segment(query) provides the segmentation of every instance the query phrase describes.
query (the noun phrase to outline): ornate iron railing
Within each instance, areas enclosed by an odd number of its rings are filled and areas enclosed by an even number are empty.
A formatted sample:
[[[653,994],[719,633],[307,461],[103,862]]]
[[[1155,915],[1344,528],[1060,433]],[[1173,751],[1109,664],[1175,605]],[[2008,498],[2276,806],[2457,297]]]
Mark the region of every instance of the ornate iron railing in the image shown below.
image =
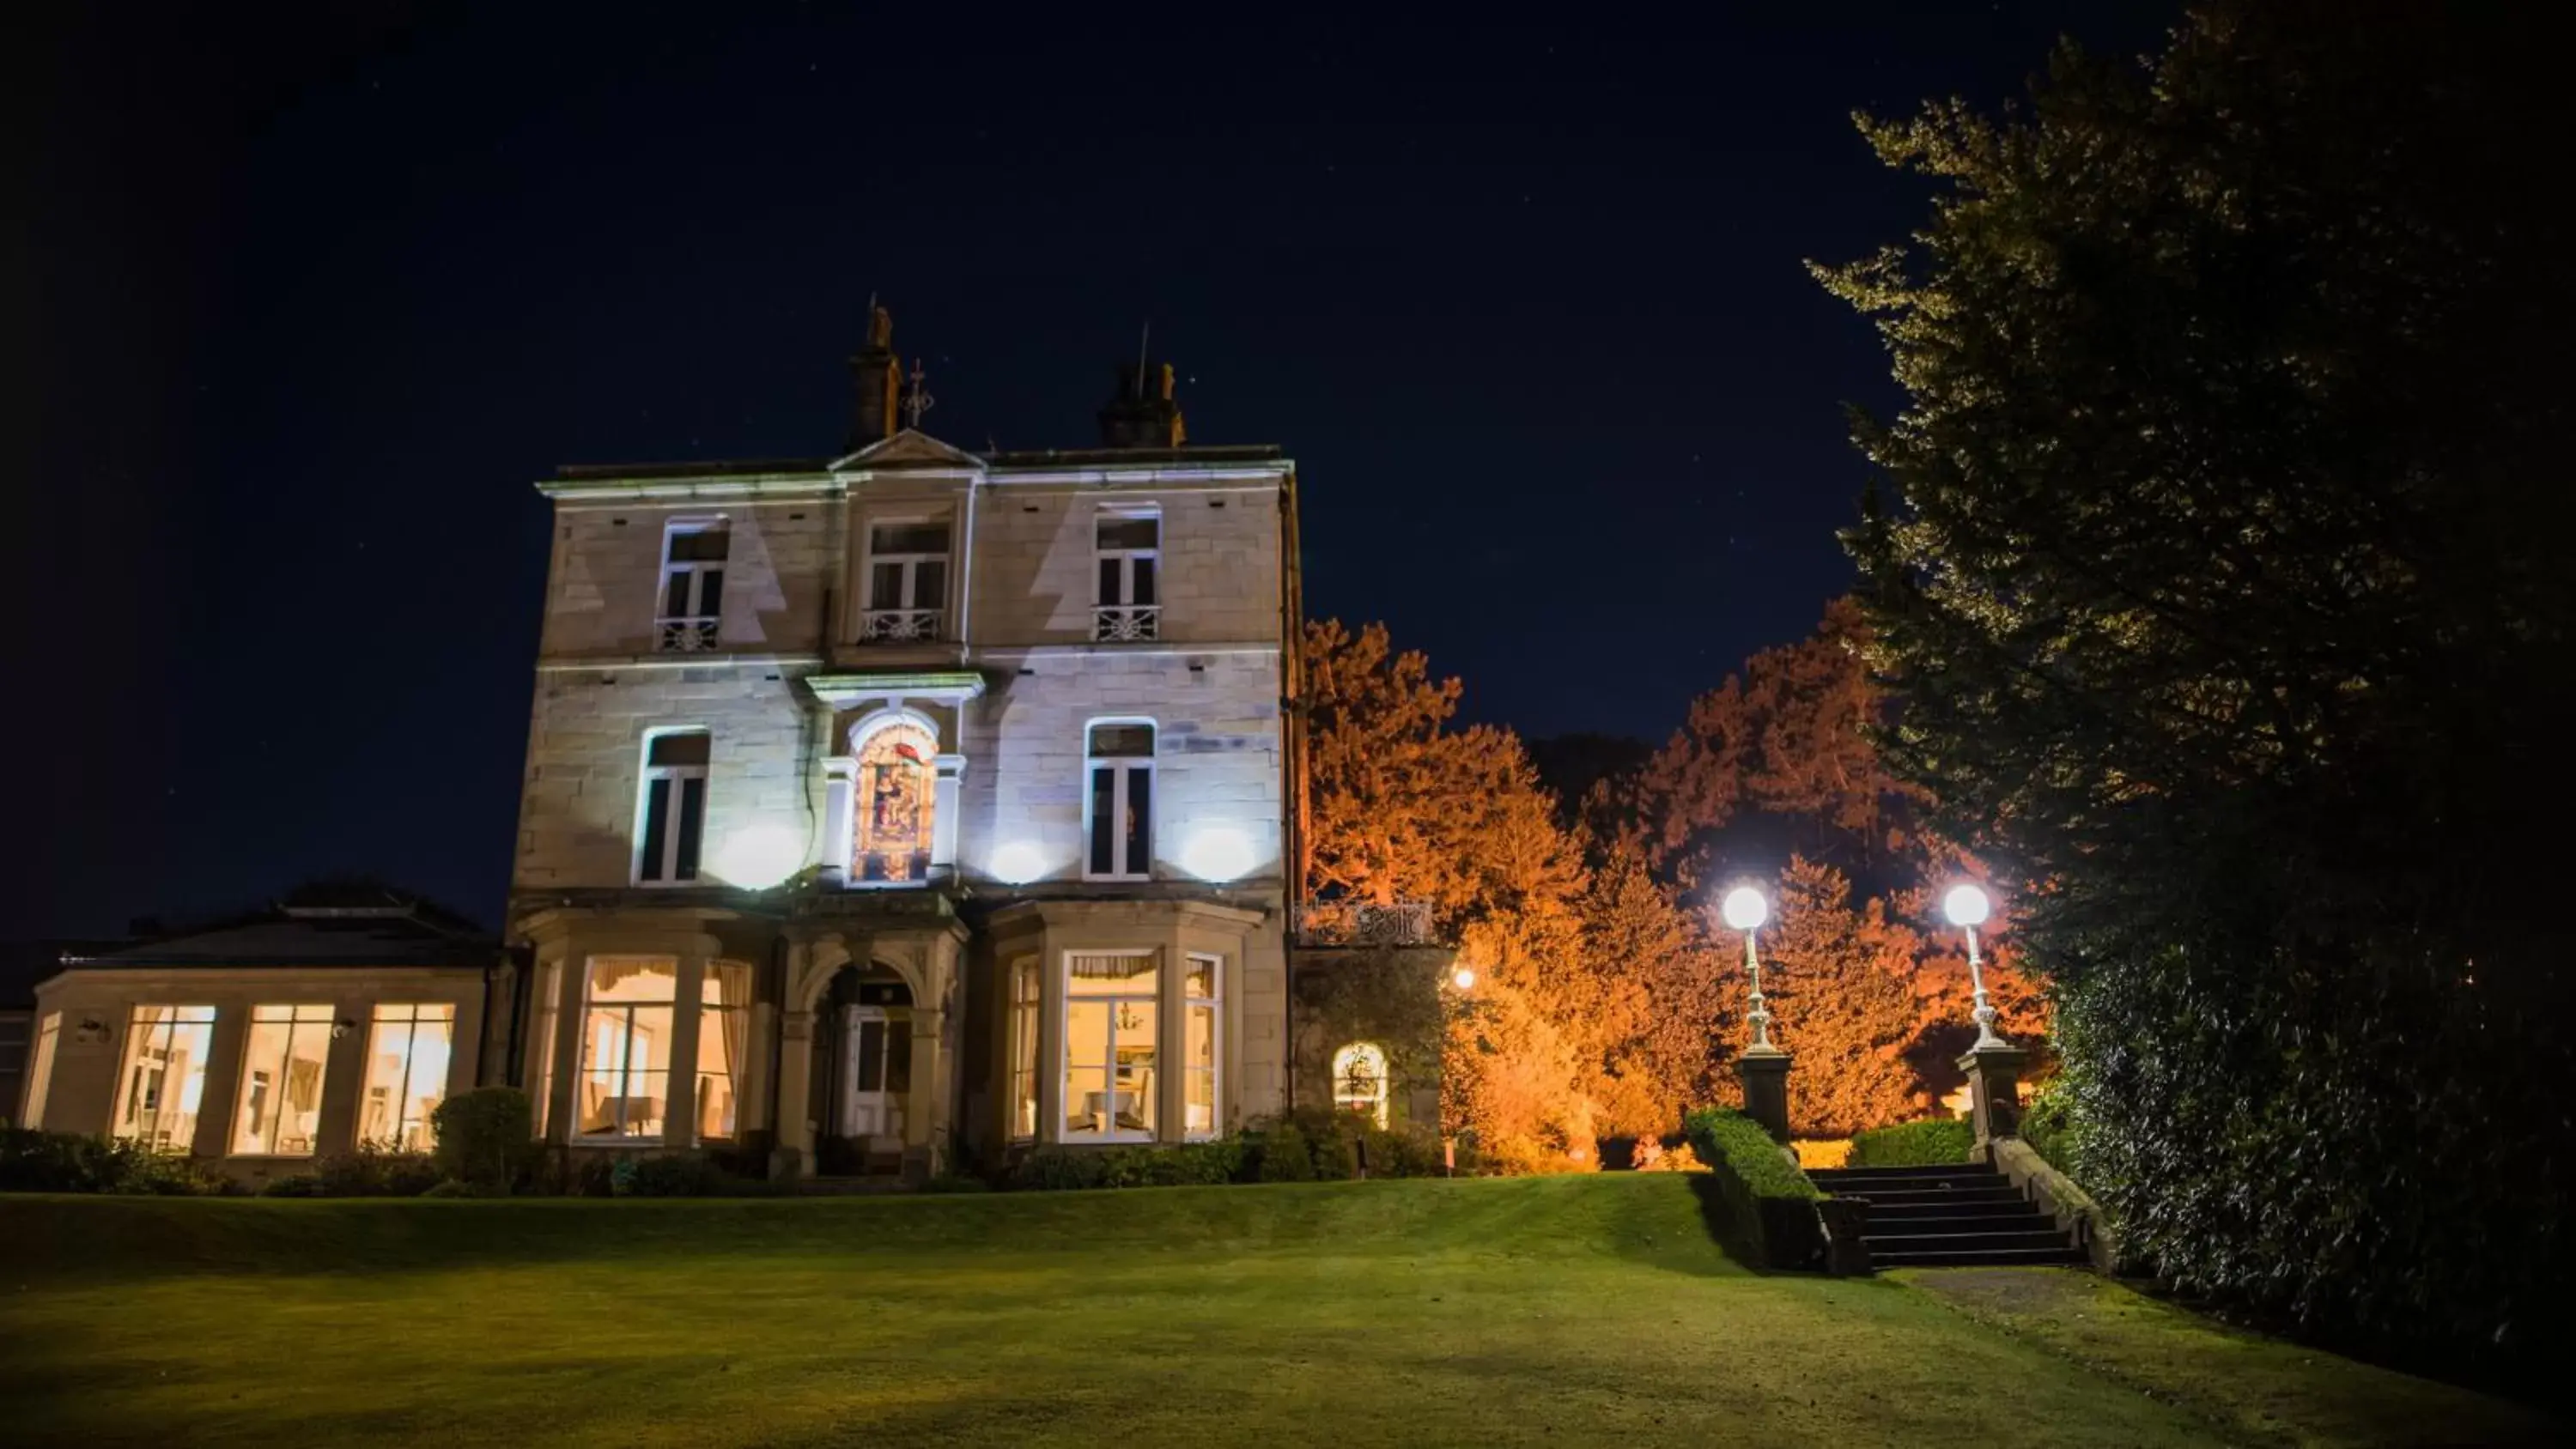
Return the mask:
[[[1383,904],[1335,901],[1302,903],[1292,908],[1292,935],[1298,944],[1310,946],[1419,946],[1436,944],[1431,903],[1418,901]]]
[[[935,608],[914,608],[910,609],[873,609],[866,611],[862,632],[862,640],[876,642],[927,641],[939,638],[943,611]]]
[[[663,652],[706,652],[716,648],[719,619],[712,617],[692,617],[688,618],[667,618],[658,621],[658,651]]]
[[[1150,641],[1159,638],[1159,605],[1123,605],[1119,606],[1096,606],[1094,640],[1103,642]]]

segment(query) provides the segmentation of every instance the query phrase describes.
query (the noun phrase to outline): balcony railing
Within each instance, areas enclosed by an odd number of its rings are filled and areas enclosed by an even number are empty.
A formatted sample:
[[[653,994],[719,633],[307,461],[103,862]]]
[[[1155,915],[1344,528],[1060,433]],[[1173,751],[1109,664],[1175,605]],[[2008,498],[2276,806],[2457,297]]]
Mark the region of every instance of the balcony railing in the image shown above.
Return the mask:
[[[663,652],[706,652],[716,648],[719,620],[715,617],[691,617],[687,618],[666,618],[658,621],[658,651]]]
[[[1297,944],[1308,946],[1420,946],[1436,944],[1431,903],[1418,901],[1381,904],[1336,901],[1303,903],[1292,907],[1292,933]]]
[[[1159,638],[1159,605],[1132,605],[1095,607],[1094,640],[1101,642],[1151,641]]]
[[[943,611],[935,608],[911,608],[907,609],[871,609],[866,612],[860,637],[866,642],[909,642],[937,640],[940,636]]]

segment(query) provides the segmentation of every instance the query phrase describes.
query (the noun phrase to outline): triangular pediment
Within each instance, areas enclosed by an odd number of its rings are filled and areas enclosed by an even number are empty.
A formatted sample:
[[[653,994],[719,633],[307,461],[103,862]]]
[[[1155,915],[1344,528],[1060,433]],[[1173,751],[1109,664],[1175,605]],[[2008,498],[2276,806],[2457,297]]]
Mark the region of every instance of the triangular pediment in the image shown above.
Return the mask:
[[[903,466],[924,466],[980,468],[983,460],[911,428],[904,428],[892,436],[840,459],[831,465],[832,471]]]

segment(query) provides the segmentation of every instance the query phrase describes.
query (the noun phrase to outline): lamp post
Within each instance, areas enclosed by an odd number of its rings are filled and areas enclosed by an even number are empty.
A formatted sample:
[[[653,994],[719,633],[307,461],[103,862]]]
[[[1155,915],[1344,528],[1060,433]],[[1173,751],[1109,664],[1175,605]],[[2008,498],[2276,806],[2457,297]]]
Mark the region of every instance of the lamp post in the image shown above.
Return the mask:
[[[1748,1021],[1754,1034],[1750,1050],[1759,1052],[1777,1050],[1769,1040],[1768,1031],[1772,1018],[1761,989],[1757,941],[1758,931],[1767,919],[1767,901],[1758,889],[1748,885],[1732,889],[1722,901],[1721,915],[1729,926],[1744,933],[1746,963],[1749,979]]]
[[[1972,1016],[1978,1026],[1978,1035],[1973,1050],[1986,1050],[2010,1045],[1993,1030],[1997,1014],[1991,1004],[1983,982],[1976,928],[1989,918],[1990,902],[1984,891],[1976,885],[1964,883],[1952,888],[1944,898],[1944,912],[1948,919],[1964,931],[1972,978],[1973,1004]]]

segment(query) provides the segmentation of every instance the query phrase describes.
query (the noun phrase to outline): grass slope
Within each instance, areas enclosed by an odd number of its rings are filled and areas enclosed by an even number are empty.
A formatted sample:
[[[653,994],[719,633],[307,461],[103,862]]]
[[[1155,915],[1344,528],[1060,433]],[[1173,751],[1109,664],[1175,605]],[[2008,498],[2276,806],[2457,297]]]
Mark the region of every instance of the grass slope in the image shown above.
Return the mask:
[[[1548,1180],[1398,1182],[895,1200],[396,1202],[0,1198],[0,1440],[34,1443],[786,1445],[790,1444],[1343,1442],[1938,1443],[1974,1418],[1980,1445],[2212,1443],[2210,1423],[2012,1334],[1989,1330],[1898,1284],[1748,1275],[1713,1250],[1688,1178],[1625,1174]]]

